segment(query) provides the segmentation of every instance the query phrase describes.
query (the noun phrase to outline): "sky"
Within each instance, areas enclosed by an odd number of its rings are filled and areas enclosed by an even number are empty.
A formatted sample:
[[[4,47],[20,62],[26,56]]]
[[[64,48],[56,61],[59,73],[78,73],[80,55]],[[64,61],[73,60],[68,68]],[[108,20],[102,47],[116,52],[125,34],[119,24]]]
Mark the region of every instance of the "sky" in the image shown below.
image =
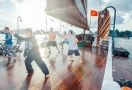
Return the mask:
[[[46,0],[0,0],[0,30],[4,28],[6,26],[10,27],[11,30],[13,30],[17,29],[17,20],[18,16],[21,16],[22,22],[19,22],[19,29],[32,28],[33,30],[37,30],[44,29],[45,31],[46,25],[45,20],[46,22],[46,15],[44,11],[44,10],[46,6]],[[100,11],[104,9],[105,7],[110,6],[114,6],[116,9],[116,25],[115,27],[121,31],[130,30],[132,30],[132,24],[131,26],[132,20],[132,0],[88,0],[88,22],[90,22],[90,10],[95,10]],[[48,18],[47,22],[48,24],[48,31],[50,26],[55,27],[55,30],[60,30],[60,23],[62,26],[62,23],[65,27],[65,30],[72,29],[76,29],[81,33],[84,31],[80,29],[73,26],[67,24],[51,17],[49,16],[47,16]],[[90,29],[92,30],[90,31],[94,31],[93,32],[97,30],[97,17],[91,17],[91,27],[95,27]],[[111,24],[113,23],[113,19],[114,11],[113,9],[107,9],[110,11],[111,19]],[[64,28],[61,27],[63,30]]]

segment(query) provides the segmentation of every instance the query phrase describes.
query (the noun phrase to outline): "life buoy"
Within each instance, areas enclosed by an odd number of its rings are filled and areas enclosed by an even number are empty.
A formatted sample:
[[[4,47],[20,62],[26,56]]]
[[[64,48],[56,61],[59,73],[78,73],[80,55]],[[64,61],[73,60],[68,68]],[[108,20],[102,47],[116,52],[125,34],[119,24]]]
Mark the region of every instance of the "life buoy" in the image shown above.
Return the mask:
[[[126,87],[122,87],[121,90],[132,90],[131,88],[124,86]]]

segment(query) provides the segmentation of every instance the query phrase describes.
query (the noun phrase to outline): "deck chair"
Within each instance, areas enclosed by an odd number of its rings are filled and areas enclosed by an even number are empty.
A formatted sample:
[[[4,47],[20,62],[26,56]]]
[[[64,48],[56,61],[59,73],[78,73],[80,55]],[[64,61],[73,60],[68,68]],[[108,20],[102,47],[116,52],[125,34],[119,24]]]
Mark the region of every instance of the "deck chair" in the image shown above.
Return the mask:
[[[14,44],[13,48],[16,52],[20,52],[23,51],[19,49],[21,44],[22,40],[18,40],[17,38],[17,41],[15,45]]]

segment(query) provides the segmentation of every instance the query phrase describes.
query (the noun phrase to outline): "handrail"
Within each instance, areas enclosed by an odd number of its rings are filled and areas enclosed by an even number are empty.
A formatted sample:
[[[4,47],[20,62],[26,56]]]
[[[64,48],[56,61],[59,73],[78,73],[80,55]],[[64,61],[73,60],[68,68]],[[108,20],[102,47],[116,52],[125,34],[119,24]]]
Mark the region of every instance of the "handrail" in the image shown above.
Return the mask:
[[[120,90],[120,86],[116,83],[118,82],[113,81],[112,70],[112,40],[109,39],[109,46],[107,59],[106,64],[104,76],[102,84],[102,86],[101,90]]]

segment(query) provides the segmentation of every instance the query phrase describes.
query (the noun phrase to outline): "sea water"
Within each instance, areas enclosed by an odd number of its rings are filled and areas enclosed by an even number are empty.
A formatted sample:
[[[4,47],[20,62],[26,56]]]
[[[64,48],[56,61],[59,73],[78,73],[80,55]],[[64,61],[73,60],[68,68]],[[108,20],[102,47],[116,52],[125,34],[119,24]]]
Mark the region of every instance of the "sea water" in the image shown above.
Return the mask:
[[[117,37],[114,38],[115,42],[115,47],[120,48],[121,47],[128,50],[130,53],[129,57],[132,61],[132,36],[130,39],[122,38],[115,38]],[[41,44],[43,42],[47,42],[48,38],[48,36],[44,35],[40,35],[42,34],[38,35],[35,35],[36,38],[38,42],[38,44]],[[57,44],[58,44],[64,39],[60,39],[57,35],[56,38]],[[0,34],[0,40],[4,40],[5,39],[5,35],[4,34]],[[26,37],[25,34],[20,34],[20,36],[22,36]],[[22,49],[24,46],[24,42],[21,46]],[[13,39],[17,39],[14,37],[13,35]],[[15,43],[16,41],[17,40],[12,41]],[[45,39],[46,36],[47,39]]]

